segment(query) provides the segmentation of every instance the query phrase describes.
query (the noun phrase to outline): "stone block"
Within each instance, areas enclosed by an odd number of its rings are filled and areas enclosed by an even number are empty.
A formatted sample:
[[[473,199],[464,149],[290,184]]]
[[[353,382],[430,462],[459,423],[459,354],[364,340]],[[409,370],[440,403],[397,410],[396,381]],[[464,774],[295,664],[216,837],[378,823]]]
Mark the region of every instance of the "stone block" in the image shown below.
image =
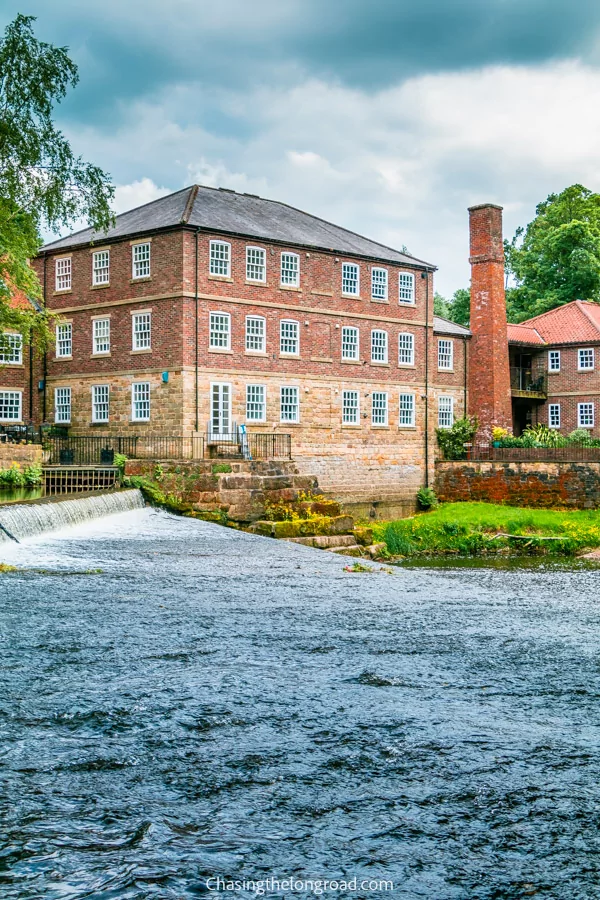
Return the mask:
[[[354,535],[356,539],[356,543],[360,545],[367,546],[373,544],[373,530],[366,526],[354,526]]]
[[[371,558],[379,558],[383,554],[387,553],[387,545],[382,542],[372,544],[366,548]]]
[[[332,518],[329,527],[329,534],[347,534],[353,532],[354,520],[351,516],[342,515]]]

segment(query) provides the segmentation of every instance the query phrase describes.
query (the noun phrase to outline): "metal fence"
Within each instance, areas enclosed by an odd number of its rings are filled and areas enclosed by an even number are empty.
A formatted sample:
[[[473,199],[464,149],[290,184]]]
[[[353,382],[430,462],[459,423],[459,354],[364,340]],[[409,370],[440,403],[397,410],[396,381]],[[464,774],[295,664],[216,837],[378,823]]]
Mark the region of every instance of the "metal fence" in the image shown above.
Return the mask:
[[[114,465],[117,454],[123,455],[130,459],[183,460],[213,458],[246,459],[291,459],[291,434],[243,434],[238,431],[235,435],[201,436],[113,436],[89,435],[65,437],[44,435],[43,444],[47,454],[46,460],[48,465],[81,466]]]
[[[547,392],[547,376],[545,372],[529,367],[510,367],[510,376],[511,388],[513,392],[519,392],[527,394],[534,394],[542,396],[546,396]]]
[[[475,444],[466,448],[466,459],[476,461],[527,462],[600,462],[600,447],[589,447],[577,446],[538,448],[516,447],[495,447],[490,444]]]

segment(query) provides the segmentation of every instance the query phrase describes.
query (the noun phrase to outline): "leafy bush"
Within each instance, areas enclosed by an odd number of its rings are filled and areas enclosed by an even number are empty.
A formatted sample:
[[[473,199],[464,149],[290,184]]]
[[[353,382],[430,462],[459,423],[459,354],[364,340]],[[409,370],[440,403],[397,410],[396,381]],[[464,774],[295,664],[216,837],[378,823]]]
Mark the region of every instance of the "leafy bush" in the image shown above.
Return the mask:
[[[41,484],[43,472],[41,466],[35,464],[22,469],[18,463],[14,462],[8,469],[0,469],[0,485],[15,487],[33,487]]]
[[[478,420],[474,417],[464,417],[455,421],[451,428],[447,429],[440,428],[436,429],[437,441],[445,460],[457,460],[464,459],[466,455],[465,443],[471,443],[478,428]]]
[[[119,453],[115,453],[113,461],[115,466],[119,468],[121,475],[123,474],[124,470],[128,457],[124,454]]]
[[[588,430],[583,428],[578,428],[570,433],[568,436],[568,443],[575,446],[586,447],[594,446],[594,442]]]
[[[437,507],[439,503],[439,501],[435,492],[431,487],[421,487],[417,493],[417,500],[419,508],[425,511]]]

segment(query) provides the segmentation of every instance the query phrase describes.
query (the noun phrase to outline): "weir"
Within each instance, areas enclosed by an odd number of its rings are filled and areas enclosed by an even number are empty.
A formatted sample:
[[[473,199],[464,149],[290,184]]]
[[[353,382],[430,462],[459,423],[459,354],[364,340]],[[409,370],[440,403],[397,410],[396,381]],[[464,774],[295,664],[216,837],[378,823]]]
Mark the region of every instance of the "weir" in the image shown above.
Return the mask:
[[[46,532],[72,526],[97,518],[144,507],[145,503],[140,490],[134,489],[59,501],[45,500],[13,504],[0,507],[0,542],[17,541]]]

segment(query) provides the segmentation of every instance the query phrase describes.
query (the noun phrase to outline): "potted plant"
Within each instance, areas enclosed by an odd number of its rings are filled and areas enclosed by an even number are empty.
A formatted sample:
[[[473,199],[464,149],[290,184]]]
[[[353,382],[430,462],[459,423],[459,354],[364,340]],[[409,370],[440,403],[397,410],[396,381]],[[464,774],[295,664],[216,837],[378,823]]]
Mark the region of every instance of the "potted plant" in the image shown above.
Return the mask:
[[[492,443],[493,447],[497,448],[501,447],[503,439],[507,437],[509,433],[507,429],[500,426],[494,426],[492,429]]]

